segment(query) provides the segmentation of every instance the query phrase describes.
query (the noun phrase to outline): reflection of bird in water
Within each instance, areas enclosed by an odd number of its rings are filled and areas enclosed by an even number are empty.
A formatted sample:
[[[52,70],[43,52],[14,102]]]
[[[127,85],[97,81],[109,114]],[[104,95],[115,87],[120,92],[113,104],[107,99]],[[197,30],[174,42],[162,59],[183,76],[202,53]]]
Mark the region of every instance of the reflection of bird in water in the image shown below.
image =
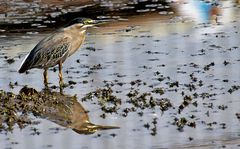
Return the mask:
[[[34,101],[32,105],[33,107],[28,109],[34,109],[33,113],[38,116],[45,118],[58,124],[65,127],[70,128],[76,132],[80,134],[91,134],[99,130],[112,129],[118,129],[119,127],[114,126],[110,126],[96,125],[90,122],[86,111],[82,106],[77,100],[76,97],[67,95],[62,95],[61,93],[55,92],[46,91],[38,92],[35,89],[24,87],[20,92],[21,95],[26,95],[29,97],[33,97]]]
[[[62,64],[65,60],[79,49],[83,42],[85,38],[86,29],[96,23],[96,21],[90,19],[84,18],[77,18],[72,21],[64,28],[59,30],[55,33],[41,40],[26,57],[21,66],[18,72],[23,73],[28,70],[34,68],[39,68],[44,69],[44,82],[47,87],[48,82],[47,79],[47,69],[54,66],[58,64],[59,68],[59,73],[60,85],[64,84],[63,83],[62,70]]]

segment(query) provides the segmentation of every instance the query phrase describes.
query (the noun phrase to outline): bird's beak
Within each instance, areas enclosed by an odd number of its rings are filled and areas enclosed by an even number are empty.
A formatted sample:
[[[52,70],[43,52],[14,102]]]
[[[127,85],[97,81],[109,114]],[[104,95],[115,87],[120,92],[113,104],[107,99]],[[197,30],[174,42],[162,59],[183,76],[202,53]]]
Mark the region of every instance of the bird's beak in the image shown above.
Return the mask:
[[[87,24],[82,27],[84,28],[93,27],[95,25],[93,24]]]
[[[97,25],[99,25],[107,23],[106,21],[102,20],[94,20],[94,24]]]
[[[92,27],[100,23],[99,22],[98,20],[91,20],[87,22],[89,23],[87,24],[86,25],[85,23],[84,28]]]
[[[106,21],[100,20],[90,20],[86,23],[88,24],[86,24],[82,27],[85,28],[91,27],[98,28],[100,24],[101,25],[106,23]]]
[[[95,25],[99,23],[99,20],[92,20],[91,23]]]
[[[94,26],[96,28],[100,27],[102,25],[106,24],[107,22],[103,20],[93,20]]]

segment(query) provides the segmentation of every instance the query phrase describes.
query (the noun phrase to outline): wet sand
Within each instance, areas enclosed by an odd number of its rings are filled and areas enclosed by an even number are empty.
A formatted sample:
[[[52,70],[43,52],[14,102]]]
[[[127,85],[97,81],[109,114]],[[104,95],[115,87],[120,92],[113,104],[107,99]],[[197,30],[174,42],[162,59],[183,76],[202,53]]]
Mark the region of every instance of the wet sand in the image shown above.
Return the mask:
[[[196,24],[191,21],[179,21],[177,17],[170,15],[164,17],[157,15],[142,15],[130,17],[126,20],[110,22],[101,27],[90,29],[85,44],[81,49],[64,63],[64,81],[70,85],[63,90],[65,94],[76,95],[79,103],[85,108],[92,123],[119,126],[119,129],[100,131],[90,135],[81,135],[46,119],[32,116],[33,119],[41,123],[37,125],[29,125],[21,131],[16,125],[11,132],[2,131],[0,136],[1,146],[16,148],[132,148],[238,148],[240,144],[239,127],[239,88],[239,53],[239,30],[240,22],[238,21],[240,16],[238,8],[232,7],[226,9],[233,9],[231,21],[215,24]],[[42,34],[13,34],[1,38],[2,47],[0,51],[0,67],[2,71],[0,77],[1,82],[0,88],[17,94],[25,84],[39,91],[43,90],[42,70],[35,69],[26,74],[21,75],[16,72],[26,53],[42,38],[48,33]],[[57,72],[52,68],[49,74],[49,81],[53,91],[59,92]]]

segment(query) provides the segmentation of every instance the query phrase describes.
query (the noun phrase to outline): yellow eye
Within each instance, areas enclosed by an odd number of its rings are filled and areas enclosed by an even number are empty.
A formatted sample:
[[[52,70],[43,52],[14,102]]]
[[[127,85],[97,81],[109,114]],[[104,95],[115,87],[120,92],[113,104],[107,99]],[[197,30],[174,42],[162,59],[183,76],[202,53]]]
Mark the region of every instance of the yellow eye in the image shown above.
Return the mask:
[[[90,24],[94,22],[90,19],[84,21],[85,24]]]

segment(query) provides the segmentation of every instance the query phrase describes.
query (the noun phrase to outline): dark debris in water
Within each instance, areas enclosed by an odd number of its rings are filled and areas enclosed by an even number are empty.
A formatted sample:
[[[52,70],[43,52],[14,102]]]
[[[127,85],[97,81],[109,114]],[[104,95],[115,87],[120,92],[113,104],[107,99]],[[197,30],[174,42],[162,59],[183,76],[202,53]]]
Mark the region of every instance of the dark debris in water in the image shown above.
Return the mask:
[[[134,90],[136,91],[131,91],[126,95],[130,98],[126,101],[129,103],[135,108],[143,110],[146,108],[153,109],[159,107],[160,109],[160,110],[164,111],[168,110],[168,108],[172,107],[172,105],[169,99],[164,98],[158,99],[160,98],[154,98],[150,92],[148,93],[146,93],[138,94],[138,91]]]
[[[180,118],[175,118],[173,124],[174,125],[176,125],[178,130],[181,131],[183,131],[183,129],[186,125],[187,126],[194,128],[196,127],[196,123],[188,120],[186,118],[182,117]]]
[[[9,59],[5,60],[8,64],[11,64],[15,62],[16,61],[12,58],[7,58]]]
[[[98,115],[105,119],[108,117],[108,114],[114,114],[123,117],[127,117],[134,114],[143,122],[142,126],[150,131],[150,134],[154,136],[157,134],[157,127],[153,126],[150,121],[146,121],[144,117],[147,113],[151,112],[159,116],[159,120],[164,113],[170,113],[174,115],[172,118],[172,123],[181,132],[188,127],[192,128],[196,128],[200,118],[192,112],[198,112],[198,107],[203,106],[206,111],[205,116],[210,117],[212,113],[216,112],[220,112],[225,110],[229,107],[226,105],[216,105],[212,102],[218,94],[214,92],[216,89],[215,85],[206,85],[206,82],[199,78],[199,73],[205,73],[202,71],[196,71],[189,74],[188,77],[189,82],[182,82],[174,80],[168,76],[164,76],[159,70],[153,73],[153,80],[157,82],[156,86],[154,83],[149,85],[148,83],[140,79],[133,80],[128,83],[119,83],[123,77],[118,77],[113,81],[103,81],[104,87],[95,90],[91,92],[86,94],[86,96],[82,98],[82,101],[87,102],[89,101],[97,105],[102,112]],[[182,101],[178,104],[174,102],[180,98],[176,97],[168,98],[169,93],[178,94],[182,97]],[[186,64],[186,65],[195,69],[201,69],[200,65],[194,63]],[[215,66],[215,62],[203,66],[206,72],[212,67]],[[230,94],[236,91],[240,88],[236,85],[227,90]],[[220,129],[225,129],[227,124],[221,124],[224,122],[219,122]],[[202,92],[203,87],[208,89],[210,91]],[[207,129],[212,129],[209,125],[206,124]],[[239,119],[239,114],[236,114],[237,118]],[[215,109],[217,111],[210,112]],[[191,111],[189,114],[189,110]],[[118,73],[115,74],[119,75]]]
[[[240,89],[240,86],[236,85],[234,85],[227,91],[231,94],[236,91]]]
[[[121,99],[116,97],[113,93],[113,90],[111,88],[107,87],[108,88],[98,89],[95,91],[88,93],[84,98],[83,96],[82,101],[93,100],[93,98],[96,98],[98,103],[101,107],[102,111],[106,113],[117,113],[118,110],[120,105],[121,105]]]
[[[240,113],[236,113],[236,116],[239,121],[240,119]]]
[[[215,64],[216,63],[212,62],[211,63],[205,66],[204,67],[205,72],[206,71],[210,70],[210,67],[214,66]]]
[[[197,106],[197,102],[195,101],[196,102],[191,101],[193,100],[191,96],[185,96],[182,103],[181,104],[178,108],[178,112],[179,114],[183,111],[185,107],[187,107],[191,104],[195,106]]]

